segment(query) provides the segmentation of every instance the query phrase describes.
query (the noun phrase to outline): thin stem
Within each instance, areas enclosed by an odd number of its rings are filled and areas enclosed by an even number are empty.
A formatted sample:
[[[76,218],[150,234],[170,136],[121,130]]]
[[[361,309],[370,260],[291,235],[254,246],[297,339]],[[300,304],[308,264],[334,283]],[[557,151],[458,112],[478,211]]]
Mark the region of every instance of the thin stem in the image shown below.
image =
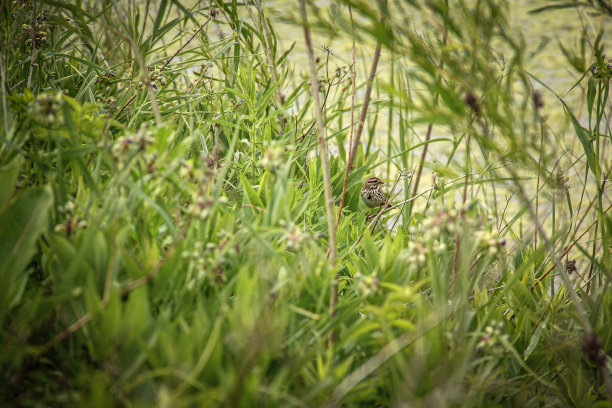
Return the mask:
[[[417,174],[413,188],[413,192],[412,195],[414,196],[418,190],[421,176],[424,165],[428,150],[429,143],[426,143],[430,140],[433,127],[432,122],[428,126],[426,134],[425,143],[420,159],[418,167]],[[445,46],[448,40],[448,30],[446,21],[444,25],[443,42],[443,47]],[[434,106],[436,106],[439,95],[437,91],[433,96]],[[443,53],[442,55],[439,67],[442,72],[444,65]],[[410,206],[408,210],[408,217],[410,217],[413,207],[414,206]],[[448,1],[445,1],[446,12],[448,12]],[[448,18],[444,19],[448,21]]]
[[[350,136],[349,139],[349,156],[347,159],[347,167],[343,184],[343,188],[335,226],[336,230],[338,228],[346,193],[347,184],[350,165],[350,150],[353,144],[354,128],[355,91],[356,73],[356,49],[354,31],[353,19],[351,7],[349,3],[348,7],[351,21],[352,33],[352,65],[351,69],[352,73],[351,108]],[[336,315],[336,309],[338,298],[338,282],[339,276],[337,272],[334,279],[330,301],[330,316],[333,317]],[[329,341],[330,344],[335,341],[333,330],[330,334]]]
[[[147,0],[146,3],[145,10],[142,27],[141,30],[140,35],[137,42],[140,45],[142,43],[142,39],[145,31],[148,15],[149,14],[150,0]]]
[[[334,205],[331,184],[331,180],[325,132],[325,127],[322,110],[319,91],[319,85],[313,51],[308,24],[305,0],[300,0],[300,8],[303,24],[304,35],[307,46],[310,71],[311,86],[316,110],[316,121],[318,130],[319,150],[320,159],[323,169],[323,176],[325,199],[326,216],[328,228],[328,256],[331,262],[331,268],[333,269],[337,254],[336,243],[336,227],[334,221]],[[337,275],[335,275],[330,294],[330,317],[333,317],[337,300]],[[329,334],[328,342],[331,346],[335,339],[335,334],[333,330]]]
[[[361,240],[365,234],[365,231],[372,227],[384,213],[413,201],[414,200],[436,189],[435,185],[415,195],[410,198],[392,206],[384,208],[383,210],[379,211],[375,218],[362,233],[360,236],[344,255],[342,258],[343,260],[351,253]],[[444,184],[445,186],[451,184],[456,181],[460,180],[469,175],[467,175],[465,175],[454,179]],[[470,175],[475,175],[479,173],[472,173]]]
[[[552,199],[552,231],[551,233],[554,238],[555,235],[555,224],[556,212],[555,195],[553,192]],[[551,280],[550,288],[550,292],[551,300],[554,296],[554,280],[555,282],[554,276]],[[560,259],[562,258],[561,256]]]
[[[590,286],[591,288],[590,282],[593,271],[594,264],[593,259],[595,258],[597,237],[598,233],[599,221],[600,216],[597,216],[596,219],[595,231],[594,236],[592,250],[592,258],[590,263],[589,272],[589,283],[587,287],[587,295],[590,291]],[[603,194],[605,187],[606,180],[606,176],[604,175],[600,191],[598,191],[597,202],[601,212],[602,218],[604,213],[603,211],[601,198]]]
[[[544,131],[542,121],[540,121],[541,130],[540,147],[540,152],[538,160],[538,170],[536,190],[535,207],[535,222],[538,223],[539,209],[539,196],[538,192],[540,191],[541,164],[543,152],[543,147]],[[537,227],[534,231],[534,249],[537,249],[538,236],[538,232]]]
[[[144,75],[146,75],[146,84],[149,92],[149,96],[153,95],[152,104],[155,116],[157,122],[157,116],[159,115],[159,123],[161,123],[161,117],[157,103],[153,103],[154,97],[155,99],[152,89],[151,83],[146,66],[143,69],[144,61],[140,63],[142,58],[138,52],[137,46],[135,52],[139,65],[140,65]],[[161,73],[170,62],[178,55],[209,22],[213,18],[210,14],[207,19],[189,39],[166,61],[159,71]],[[134,94],[122,107],[114,118],[118,118],[121,114],[133,101],[138,94]],[[112,1],[116,11],[117,9],[115,0]],[[132,37],[128,37],[131,43],[133,43]]]
[[[552,244],[540,223],[535,223],[535,212],[521,184],[518,180],[518,176],[512,168],[513,167],[508,167],[508,171],[515,182],[515,185],[517,192],[524,203],[528,212],[534,221],[535,226],[539,231],[539,236],[544,243],[552,258],[556,267],[560,272],[568,292],[576,311],[576,314],[585,332],[591,332],[592,328],[585,312],[574,290],[572,290],[572,285],[567,271],[563,266],[559,257],[556,253]]]
[[[135,58],[139,65],[143,75],[145,79],[144,82],[148,93],[156,123],[158,126],[162,123],[160,110],[155,95],[149,74],[144,60],[139,50],[138,46],[134,40],[129,34],[129,30],[123,28],[128,32],[127,37],[129,41],[133,51]],[[110,0],[117,15],[122,15],[117,4],[116,0]]]
[[[186,43],[181,46],[165,63],[160,69],[159,71],[162,72],[169,63],[188,45],[193,39],[208,23],[213,18],[211,13],[208,18],[202,24],[186,42]]]
[[[338,85],[344,78],[347,75],[345,74],[334,83],[333,78],[328,84],[324,99],[322,104],[322,108],[325,108],[332,86]],[[306,131],[304,131],[300,137],[296,139],[297,145],[294,151],[298,151],[300,149],[301,145],[305,138],[310,132],[314,127],[316,123],[315,119]],[[310,144],[308,148],[310,148]],[[297,130],[296,133],[297,136]]]
[[[264,38],[265,42],[266,54],[268,58],[268,62],[270,65],[270,70],[273,82],[274,84],[278,83],[277,75],[276,66],[271,50],[272,49],[270,37],[271,37],[268,25],[266,24],[264,15],[263,14],[263,9],[261,4],[261,0],[254,0],[258,11],[259,17],[260,31],[263,25]],[[282,104],[281,89],[280,85],[276,87],[277,100],[279,104]],[[281,120],[281,126],[284,127],[284,126]]]
[[[387,207],[389,201],[398,183],[403,176],[402,172],[400,174],[396,180],[385,200],[379,212],[380,215],[382,215],[382,210]],[[376,222],[372,228],[371,233],[374,233],[374,231],[376,227]],[[381,217],[379,216],[376,218],[378,219]]]
[[[456,239],[455,250],[453,260],[452,279],[450,289],[450,293],[452,294],[455,288],[458,275],[458,264],[462,238],[460,233],[457,233]],[[467,192],[469,181],[469,175],[465,177],[464,184],[462,200],[462,204],[461,215],[463,216],[465,213],[465,205],[467,198]],[[470,149],[471,133],[467,136],[466,151],[466,169],[470,169]]]
[[[351,169],[357,149],[360,143],[360,139],[364,129],[364,125],[371,96],[372,87],[381,53],[381,43],[378,42],[375,49],[374,57],[368,79],[363,103],[354,143],[351,147],[349,158],[349,162],[347,168],[347,172]]]
[[[318,136],[320,151],[320,157],[322,165],[328,231],[329,258],[333,263],[337,255],[336,244],[336,231],[334,221],[334,205],[331,184],[331,180],[328,155],[325,134],[325,126],[322,111],[319,90],[319,83],[317,79],[317,75],[313,49],[308,24],[305,0],[300,0],[300,7],[303,23],[304,34],[308,52],[311,84],[316,111],[316,120],[318,131]]]
[[[5,132],[5,134],[8,138],[9,132],[8,109],[7,93],[8,91],[8,86],[6,82],[5,73],[4,61],[3,56],[0,49],[0,76],[2,91],[3,116],[3,121]]]
[[[402,216],[404,209],[406,203],[404,203],[397,217],[390,230],[392,231],[394,230],[397,223]],[[410,180],[411,180],[414,174],[415,170],[413,168],[413,170],[407,173],[405,177],[406,178]],[[412,182],[408,182],[406,186],[406,181],[405,183],[405,190],[403,191],[409,191],[410,183]]]
[[[430,140],[433,126],[433,124],[429,123],[426,133],[423,150],[420,158],[414,185],[413,186],[413,190],[412,195],[414,196],[417,191],[419,186],[422,173],[424,166],[425,159],[427,155],[429,143],[427,142]],[[408,212],[409,219],[412,212],[413,206],[410,206]]]
[[[345,199],[348,180],[348,177],[352,163],[351,156],[351,152],[353,144],[354,128],[354,119],[355,97],[356,67],[356,46],[355,42],[353,18],[351,7],[349,3],[348,8],[351,21],[352,35],[352,80],[351,103],[351,119],[349,145],[349,154],[347,160],[347,167],[346,167],[341,198],[336,223],[336,228],[338,228],[339,223]]]
[[[588,231],[590,231],[593,226],[596,226],[598,221],[597,220],[591,224],[583,233],[574,240],[574,242],[569,245],[561,255],[561,258],[565,256],[578,242]],[[530,288],[532,290],[545,278],[554,270],[555,266],[553,265],[547,272],[538,278]],[[610,205],[604,212],[604,214],[608,212],[612,207]],[[596,201],[592,201],[591,205],[588,207],[587,212],[588,214],[588,211],[594,203]],[[579,222],[579,226],[580,226],[585,217]]]
[[[440,186],[433,186],[415,195],[410,198],[392,206],[384,209],[384,212],[386,212],[396,208],[404,204],[408,203],[425,194],[434,190]],[[473,172],[456,178],[451,180],[443,185],[446,186],[463,179],[472,175],[477,175],[481,174],[477,172]]]
[[[37,26],[37,9],[36,0],[33,0],[33,23],[32,46],[32,52],[30,65],[29,70],[27,86],[27,90],[31,89],[32,84],[35,56],[37,56],[36,42]]]
[[[119,111],[115,116],[115,119],[117,119],[124,110],[129,106],[132,101],[136,98],[137,94],[134,94],[122,107]]]

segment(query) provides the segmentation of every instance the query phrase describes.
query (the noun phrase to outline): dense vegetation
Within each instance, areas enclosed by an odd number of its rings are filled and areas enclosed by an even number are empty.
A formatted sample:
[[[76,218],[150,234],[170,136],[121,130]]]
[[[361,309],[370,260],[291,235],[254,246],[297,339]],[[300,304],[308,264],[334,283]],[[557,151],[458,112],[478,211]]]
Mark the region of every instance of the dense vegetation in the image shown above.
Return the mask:
[[[528,70],[523,34],[508,25],[507,0],[340,1],[321,8],[300,1],[285,21],[299,26],[310,49],[295,69],[294,48],[284,48],[261,0],[202,3],[124,0],[63,2],[14,0],[1,2],[0,63],[2,90],[0,165],[0,401],[9,406],[337,406],[582,406],[611,406],[612,302],[610,160],[611,141],[609,86],[612,64],[605,57],[612,11],[609,1],[548,2],[536,13],[554,13],[571,5],[586,23],[573,44],[561,44],[567,70],[577,79],[572,89],[555,89]],[[383,179],[391,208],[374,214],[360,200],[361,183],[374,173]],[[360,57],[339,54],[315,38],[334,35],[356,45]]]

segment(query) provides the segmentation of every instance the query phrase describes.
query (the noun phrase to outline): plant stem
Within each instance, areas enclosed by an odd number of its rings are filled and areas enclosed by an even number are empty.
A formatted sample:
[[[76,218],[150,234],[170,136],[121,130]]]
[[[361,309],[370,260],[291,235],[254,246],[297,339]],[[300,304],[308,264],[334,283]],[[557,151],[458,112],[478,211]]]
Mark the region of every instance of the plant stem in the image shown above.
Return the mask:
[[[507,169],[513,179],[518,194],[524,203],[528,212],[534,221],[536,227],[539,231],[540,238],[544,243],[548,251],[554,262],[555,266],[559,271],[563,279],[566,286],[566,289],[574,305],[578,319],[585,332],[591,332],[592,328],[585,311],[574,290],[572,290],[572,285],[567,271],[563,266],[559,257],[556,253],[554,248],[551,242],[548,238],[540,223],[535,223],[535,212],[521,184],[518,180],[518,176],[514,170],[509,166]]]
[[[134,56],[138,64],[145,79],[144,81],[148,94],[156,123],[158,126],[162,123],[160,110],[151,81],[146,64],[137,44],[131,36],[129,30],[124,25],[124,29],[127,33],[126,36],[131,45]],[[117,16],[121,16],[122,14],[117,4],[116,0],[110,0]]]
[[[1,81],[0,85],[2,89],[3,118],[3,122],[4,126],[5,134],[8,138],[9,132],[8,109],[7,93],[8,89],[5,76],[4,58],[0,49],[0,81]]]
[[[349,173],[353,165],[354,158],[358,147],[360,143],[360,139],[363,132],[365,120],[370,100],[373,83],[381,53],[381,43],[378,41],[375,49],[374,57],[367,83],[366,90],[356,134],[354,142],[350,148],[349,157],[345,173],[345,177],[343,185],[343,190],[341,198],[341,203],[339,209],[339,213],[341,213],[343,206],[346,193],[346,189]],[[353,94],[354,96],[354,89]]]
[[[414,196],[417,192],[419,185],[422,172],[424,165],[425,159],[427,155],[429,143],[426,143],[430,140],[433,127],[432,122],[428,126],[426,134],[425,143],[421,156],[418,167],[417,174],[413,188],[412,196]],[[443,42],[442,46],[445,46],[448,40],[448,32],[447,25],[446,21],[444,25]],[[433,96],[434,106],[436,105],[438,100],[439,92],[436,92]],[[408,223],[413,208],[412,204],[408,210],[408,220],[403,221]],[[444,64],[444,59],[442,54],[440,64],[440,71],[442,71]],[[446,12],[448,13],[448,0],[445,1]]]
[[[348,7],[351,23],[351,27],[353,31],[352,36],[352,80],[351,103],[351,119],[349,143],[349,152],[347,160],[347,165],[344,178],[343,187],[336,223],[336,229],[338,227],[345,199],[348,177],[352,162],[351,157],[351,150],[353,145],[354,127],[355,92],[356,72],[356,46],[355,42],[353,18],[351,7],[349,3]]]
[[[37,13],[36,0],[33,0],[33,23],[32,46],[32,52],[29,70],[27,86],[28,91],[31,88],[32,84],[33,72],[35,59],[35,55],[37,56],[36,42],[37,26]]]
[[[375,49],[374,57],[368,79],[363,103],[354,143],[350,150],[349,161],[347,168],[347,173],[351,169],[357,149],[360,143],[360,139],[364,129],[364,125],[370,100],[373,83],[381,53],[381,43],[378,42]]]
[[[336,231],[334,221],[334,205],[331,184],[331,180],[328,155],[325,134],[325,126],[322,112],[316,68],[308,24],[305,0],[300,0],[300,9],[302,17],[305,40],[307,45],[311,84],[315,106],[316,121],[317,125],[320,151],[320,158],[323,172],[323,176],[325,199],[328,230],[328,242],[329,250],[328,255],[333,264],[336,257]]]

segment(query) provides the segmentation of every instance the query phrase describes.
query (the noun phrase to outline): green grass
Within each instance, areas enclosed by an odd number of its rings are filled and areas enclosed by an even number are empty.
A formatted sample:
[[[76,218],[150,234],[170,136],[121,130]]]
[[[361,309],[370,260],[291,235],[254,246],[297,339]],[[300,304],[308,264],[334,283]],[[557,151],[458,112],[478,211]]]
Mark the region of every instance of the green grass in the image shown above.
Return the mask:
[[[524,68],[527,57],[522,34],[508,29],[508,4],[501,0],[445,2],[341,2],[330,8],[307,6],[309,29],[313,37],[326,143],[332,153],[323,157],[309,75],[281,45],[264,3],[213,2],[212,6],[175,1],[119,1],[102,2],[5,1],[0,12],[2,95],[0,146],[0,400],[8,406],[451,406],[460,407],[611,406],[612,296],[610,157],[609,41],[604,30],[612,15],[605,2],[577,2],[577,13],[602,31],[574,33],[591,48],[586,54],[564,47],[568,68],[578,80],[571,90],[556,90]],[[355,65],[339,64],[332,50],[316,47],[320,33],[381,46],[385,73],[376,63],[374,50],[360,46]],[[384,179],[394,207],[370,222],[359,196],[362,181],[373,173]],[[351,139],[360,142],[347,174]],[[363,104],[368,104],[362,133],[356,131]],[[551,1],[540,12],[552,13],[565,4]],[[563,98],[570,92],[583,102],[575,107]],[[343,193],[346,173],[346,193],[337,226],[335,220]],[[372,97],[367,97],[368,75],[372,64]],[[334,207],[324,199],[326,187],[332,192]],[[418,16],[418,25],[406,23],[406,16]],[[323,178],[327,161],[332,179]]]

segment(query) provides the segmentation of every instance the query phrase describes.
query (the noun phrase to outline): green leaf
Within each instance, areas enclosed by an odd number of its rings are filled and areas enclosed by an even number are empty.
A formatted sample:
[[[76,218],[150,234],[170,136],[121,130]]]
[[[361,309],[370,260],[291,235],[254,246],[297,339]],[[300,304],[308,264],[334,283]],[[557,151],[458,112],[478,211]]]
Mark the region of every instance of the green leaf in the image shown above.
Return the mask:
[[[261,199],[257,193],[243,174],[240,174],[240,182],[243,187],[248,200],[250,205],[257,206],[263,208],[265,207]]]
[[[19,171],[21,167],[21,156],[18,156],[10,162],[4,166],[0,167],[0,212],[3,209],[5,204],[7,204],[8,199],[12,196]]]
[[[575,2],[576,1],[572,2],[569,2],[549,5],[537,8],[529,11],[529,14],[535,14],[551,10],[556,10],[570,8],[575,8],[587,6],[587,4],[585,3]]]
[[[160,37],[160,32],[159,28],[162,22],[163,17],[167,16],[166,15],[165,11],[167,6],[167,0],[161,0],[159,4],[157,15],[154,22],[151,38],[152,39],[155,37]]]
[[[370,273],[374,272],[374,271],[378,264],[379,258],[379,250],[374,243],[369,231],[367,231],[363,238],[361,242],[361,246],[365,252],[364,260],[365,259],[368,265],[368,269]]]
[[[30,261],[36,250],[36,242],[48,225],[49,211],[52,201],[52,195],[49,187],[26,190],[0,214],[0,325],[2,323],[11,306],[17,305],[21,297],[27,276],[24,270]]]
[[[590,138],[588,137],[587,132],[579,123],[563,99],[556,94],[550,87],[528,72],[529,76],[548,90],[561,102],[566,113],[570,119],[573,125],[587,157],[587,163],[593,174],[598,178],[598,173],[596,169],[593,149]]]
[[[181,10],[183,14],[193,21],[193,23],[199,26],[199,22],[191,12],[181,4],[181,2],[177,0],[171,0],[172,2],[177,8]]]
[[[587,111],[589,115],[589,123],[590,121],[593,110],[593,107],[597,91],[596,81],[592,78],[588,80],[587,91],[587,99],[586,97],[587,105]]]
[[[295,47],[296,42],[294,41],[288,49],[282,54],[280,58],[279,57],[276,64],[279,65],[280,65],[286,60],[288,55],[292,52],[294,47]]]
[[[582,145],[586,155],[587,159],[587,163],[593,174],[597,177],[597,172],[595,164],[595,159],[592,144],[586,130],[581,126],[576,118],[570,110],[564,104],[564,109],[566,113],[570,119],[577,135]]]
[[[141,199],[145,202],[149,204],[161,216],[169,230],[172,235],[176,235],[176,227],[173,220],[165,209],[141,189],[133,183],[127,180],[124,180],[123,183],[128,187]]]
[[[536,348],[538,345],[543,331],[546,330],[546,322],[549,320],[547,319],[540,323],[531,337],[528,347],[524,350],[524,358],[526,361]]]

